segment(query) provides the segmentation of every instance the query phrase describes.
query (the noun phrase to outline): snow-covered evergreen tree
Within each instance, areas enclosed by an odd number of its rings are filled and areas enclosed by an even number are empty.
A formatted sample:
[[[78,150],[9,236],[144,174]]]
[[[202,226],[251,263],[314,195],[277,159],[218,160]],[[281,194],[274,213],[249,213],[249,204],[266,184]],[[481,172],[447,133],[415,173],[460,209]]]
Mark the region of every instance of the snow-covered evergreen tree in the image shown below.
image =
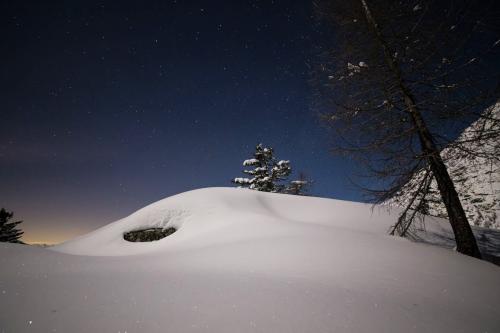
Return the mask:
[[[290,161],[286,160],[277,160],[274,156],[273,148],[264,147],[260,144],[256,146],[253,158],[244,161],[242,166],[249,167],[253,167],[253,169],[247,170],[243,170],[243,172],[252,178],[242,177],[234,178],[232,182],[239,185],[239,187],[245,187],[259,191],[270,192],[276,192],[280,193],[285,192],[286,186],[281,183],[290,175],[291,171]]]

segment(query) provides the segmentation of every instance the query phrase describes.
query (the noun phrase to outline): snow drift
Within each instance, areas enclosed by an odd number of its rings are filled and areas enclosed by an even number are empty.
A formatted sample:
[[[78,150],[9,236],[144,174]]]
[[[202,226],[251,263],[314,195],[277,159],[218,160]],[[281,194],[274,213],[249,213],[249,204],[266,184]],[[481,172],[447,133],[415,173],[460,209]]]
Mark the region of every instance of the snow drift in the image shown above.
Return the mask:
[[[369,205],[336,200],[275,194],[240,189],[210,188],[183,193],[154,203],[125,218],[78,238],[48,249],[6,244],[0,246],[2,269],[0,273],[0,332],[62,332],[336,332],[500,332],[500,310],[497,303],[500,298],[500,267],[462,255],[445,248],[388,236],[387,229],[397,220],[397,212],[390,213],[383,209],[374,209]],[[168,237],[150,243],[131,243],[123,239],[124,232],[155,227],[174,227],[178,230]],[[448,225],[437,218],[427,222],[428,233],[419,239],[452,246]],[[490,253],[498,253],[499,249],[492,240],[500,240],[496,231],[490,230],[484,236]]]
[[[52,248],[57,251],[73,254],[105,256],[121,256],[155,252],[183,250],[264,238],[276,236],[300,235],[304,228],[309,229],[333,227],[340,228],[339,232],[357,231],[384,236],[395,217],[388,218],[388,210],[372,210],[372,205],[337,200],[267,193],[242,189],[222,188],[210,188],[187,192],[164,199],[148,206],[123,219],[117,221],[88,234]],[[175,227],[178,231],[163,241],[144,243],[131,243],[123,240],[123,234],[128,231],[154,227]]]

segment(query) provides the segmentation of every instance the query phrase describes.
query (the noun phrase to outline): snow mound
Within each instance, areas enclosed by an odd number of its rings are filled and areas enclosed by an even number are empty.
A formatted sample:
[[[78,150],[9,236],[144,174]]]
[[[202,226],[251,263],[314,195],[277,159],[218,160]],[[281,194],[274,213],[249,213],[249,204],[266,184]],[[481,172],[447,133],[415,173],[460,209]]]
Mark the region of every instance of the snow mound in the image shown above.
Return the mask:
[[[204,247],[212,245],[276,236],[284,236],[299,232],[300,227],[324,226],[383,235],[394,221],[397,215],[391,215],[385,210],[373,210],[371,205],[338,200],[269,193],[243,189],[229,188],[207,188],[182,193],[156,202],[120,220],[109,224],[90,233],[50,248],[56,251],[79,255],[114,256],[133,255],[168,250],[175,250]],[[130,243],[123,239],[123,234],[130,231],[149,228],[167,228],[176,227],[177,232],[161,240],[148,243]]]
[[[386,233],[396,221],[400,210],[394,207],[376,206],[369,204],[330,199],[270,193],[238,188],[205,188],[182,193],[156,202],[139,210],[131,215],[82,236],[50,248],[55,251],[71,254],[98,256],[120,256],[135,255],[167,251],[180,251],[254,240],[314,234],[318,229],[339,234],[355,232],[378,240],[390,238]],[[447,220],[432,217],[428,217],[423,228],[412,236],[412,240],[436,245],[452,249],[455,245],[453,233]],[[481,228],[473,228],[483,254],[497,262],[500,255],[500,232]],[[161,228],[166,229],[172,227],[178,231],[159,241],[131,243],[122,237],[127,232],[151,228]],[[359,237],[355,234],[348,237]]]

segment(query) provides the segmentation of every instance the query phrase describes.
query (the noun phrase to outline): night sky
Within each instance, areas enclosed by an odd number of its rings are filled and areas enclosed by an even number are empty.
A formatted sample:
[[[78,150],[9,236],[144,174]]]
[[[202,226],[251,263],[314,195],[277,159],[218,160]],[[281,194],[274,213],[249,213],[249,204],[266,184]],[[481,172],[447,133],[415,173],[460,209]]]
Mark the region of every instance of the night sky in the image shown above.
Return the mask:
[[[0,67],[2,100],[0,143],[0,205],[15,213],[16,218],[24,220],[25,242],[58,242],[92,230],[131,213],[148,204],[168,196],[192,189],[213,186],[233,186],[229,179],[241,176],[242,161],[250,156],[258,142],[274,147],[277,158],[290,160],[295,173],[302,171],[315,181],[311,193],[318,196],[357,200],[362,199],[346,178],[351,168],[348,162],[330,154],[331,141],[311,107],[311,89],[308,84],[310,66],[314,58],[319,39],[324,38],[313,16],[310,1],[161,1],[157,3],[71,1],[59,2],[10,2],[1,5],[2,59]]]

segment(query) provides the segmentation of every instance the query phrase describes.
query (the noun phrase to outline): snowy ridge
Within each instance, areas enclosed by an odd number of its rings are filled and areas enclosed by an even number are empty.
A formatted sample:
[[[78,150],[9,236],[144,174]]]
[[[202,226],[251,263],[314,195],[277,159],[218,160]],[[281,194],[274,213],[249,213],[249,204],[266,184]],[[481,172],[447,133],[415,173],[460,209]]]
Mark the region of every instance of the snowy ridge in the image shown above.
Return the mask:
[[[472,156],[457,148],[453,147],[442,150],[442,156],[454,181],[463,206],[471,225],[489,228],[500,229],[500,161],[490,159],[480,156]],[[436,182],[433,180],[428,198],[428,214],[435,216],[445,218],[447,217],[446,211],[439,194]],[[423,176],[423,171],[412,179],[395,198],[389,200],[388,204],[394,204],[401,207],[406,206],[410,199],[413,191]],[[499,150],[500,143],[494,138],[464,144],[467,150],[480,154]],[[464,130],[457,140],[466,142],[483,126],[488,127],[492,125],[486,120],[480,119]],[[492,116],[500,120],[500,102],[493,106]]]

